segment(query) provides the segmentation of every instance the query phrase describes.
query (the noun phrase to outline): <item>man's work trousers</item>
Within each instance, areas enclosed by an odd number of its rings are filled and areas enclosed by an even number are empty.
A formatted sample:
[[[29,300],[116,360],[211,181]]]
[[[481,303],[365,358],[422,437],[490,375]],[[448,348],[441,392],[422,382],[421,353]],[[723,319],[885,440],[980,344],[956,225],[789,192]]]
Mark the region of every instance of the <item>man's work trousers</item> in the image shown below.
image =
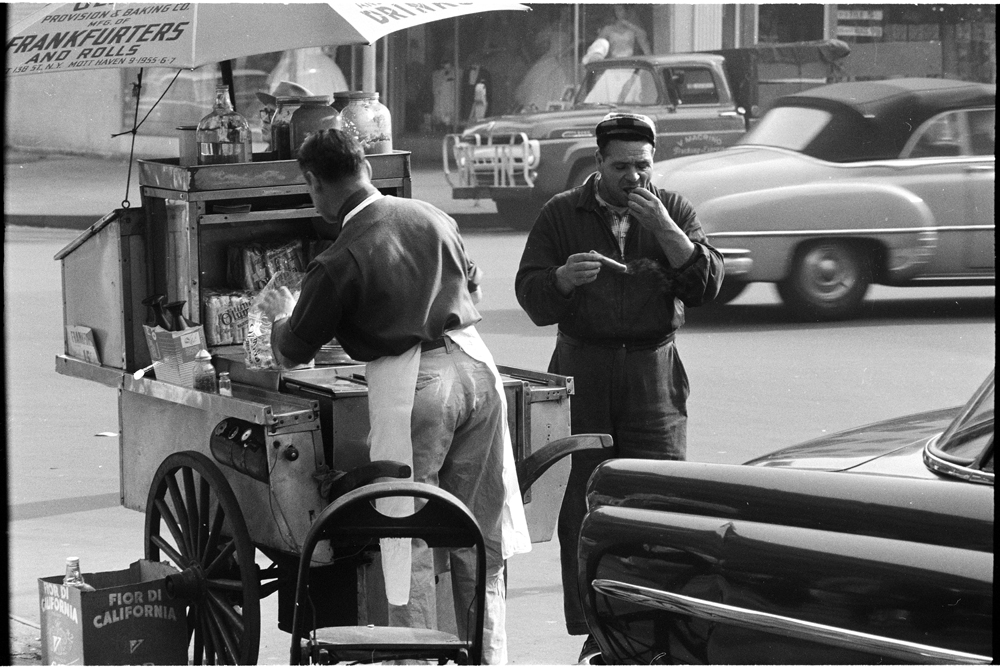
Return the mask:
[[[566,625],[569,635],[588,634],[582,607],[578,581],[577,543],[586,509],[585,498],[587,481],[599,463],[609,457],[621,457],[684,460],[686,452],[687,399],[689,391],[687,375],[672,340],[660,346],[613,347],[584,343],[560,334],[549,368],[549,372],[574,377],[575,394],[571,398],[572,433],[604,433],[612,435],[615,446],[612,453],[580,453],[572,455],[572,465],[558,521]]]
[[[484,664],[506,664],[505,599],[501,545],[501,530],[504,489],[502,477],[503,457],[502,425],[505,419],[493,376],[488,367],[472,358],[449,340],[445,347],[422,353],[411,422],[414,480],[438,486],[454,495],[469,507],[483,532],[487,553],[487,583],[483,659]],[[389,606],[390,625],[438,628],[433,551],[417,538],[413,543],[410,601],[406,606]],[[475,610],[476,554],[474,548],[450,550],[450,559],[456,624],[460,638],[475,632]]]

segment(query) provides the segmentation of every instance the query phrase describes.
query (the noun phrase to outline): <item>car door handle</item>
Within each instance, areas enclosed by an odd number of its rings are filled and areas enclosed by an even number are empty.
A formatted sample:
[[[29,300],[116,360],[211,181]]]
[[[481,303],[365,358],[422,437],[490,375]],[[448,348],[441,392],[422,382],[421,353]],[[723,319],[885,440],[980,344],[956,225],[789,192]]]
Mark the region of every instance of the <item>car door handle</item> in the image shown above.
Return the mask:
[[[739,112],[735,111],[724,111],[719,113],[719,117],[724,118],[739,118],[740,116]]]
[[[990,172],[995,171],[995,165],[970,165],[965,167],[965,172]]]
[[[910,642],[748,609],[608,579],[593,579],[592,584],[593,590],[606,596],[684,616],[690,616],[716,623],[729,624],[748,629],[877,654],[915,663],[938,662],[965,664],[992,663],[990,657]]]

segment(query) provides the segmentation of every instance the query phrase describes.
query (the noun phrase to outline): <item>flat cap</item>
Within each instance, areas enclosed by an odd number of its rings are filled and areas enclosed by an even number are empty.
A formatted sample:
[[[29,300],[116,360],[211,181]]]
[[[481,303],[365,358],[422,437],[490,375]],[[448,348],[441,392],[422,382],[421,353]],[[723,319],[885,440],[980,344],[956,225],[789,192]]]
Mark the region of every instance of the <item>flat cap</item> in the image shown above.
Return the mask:
[[[598,143],[605,139],[644,139],[655,146],[656,140],[655,126],[652,120],[644,115],[618,112],[614,112],[606,115],[596,126],[596,135]]]

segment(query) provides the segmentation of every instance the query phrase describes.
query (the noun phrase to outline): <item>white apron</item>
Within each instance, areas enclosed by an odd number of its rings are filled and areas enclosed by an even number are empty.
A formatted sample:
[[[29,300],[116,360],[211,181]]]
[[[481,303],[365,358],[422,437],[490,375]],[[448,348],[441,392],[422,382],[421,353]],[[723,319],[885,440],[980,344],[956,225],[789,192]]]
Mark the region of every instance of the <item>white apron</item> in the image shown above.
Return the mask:
[[[382,357],[366,365],[370,422],[369,442],[372,461],[385,459],[398,461],[413,466],[413,446],[411,440],[411,421],[416,381],[420,363],[420,346],[416,345],[402,355]],[[503,408],[503,477],[505,496],[502,523],[501,551],[503,559],[531,550],[531,542],[523,507],[506,415],[507,409],[503,383],[492,356],[473,325],[464,329],[448,332],[447,336],[472,358],[487,365],[493,374]],[[410,562],[410,539],[381,539],[382,558],[388,601],[395,605],[405,605],[409,597]],[[378,501],[377,508],[384,514],[397,517],[413,514],[413,498],[391,498]]]

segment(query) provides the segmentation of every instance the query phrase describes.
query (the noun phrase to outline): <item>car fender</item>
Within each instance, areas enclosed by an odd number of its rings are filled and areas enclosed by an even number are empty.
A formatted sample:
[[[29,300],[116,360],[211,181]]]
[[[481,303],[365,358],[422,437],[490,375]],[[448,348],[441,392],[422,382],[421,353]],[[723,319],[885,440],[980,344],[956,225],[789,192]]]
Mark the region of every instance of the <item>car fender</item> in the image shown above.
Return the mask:
[[[698,206],[698,213],[711,243],[715,246],[748,250],[753,265],[746,277],[747,281],[779,281],[788,276],[796,248],[806,240],[840,238],[874,241],[885,249],[885,274],[881,279],[888,283],[900,283],[915,277],[936,251],[938,240],[934,217],[928,205],[912,192],[896,185],[853,182],[822,182],[781,187],[734,194],[713,199]]]

